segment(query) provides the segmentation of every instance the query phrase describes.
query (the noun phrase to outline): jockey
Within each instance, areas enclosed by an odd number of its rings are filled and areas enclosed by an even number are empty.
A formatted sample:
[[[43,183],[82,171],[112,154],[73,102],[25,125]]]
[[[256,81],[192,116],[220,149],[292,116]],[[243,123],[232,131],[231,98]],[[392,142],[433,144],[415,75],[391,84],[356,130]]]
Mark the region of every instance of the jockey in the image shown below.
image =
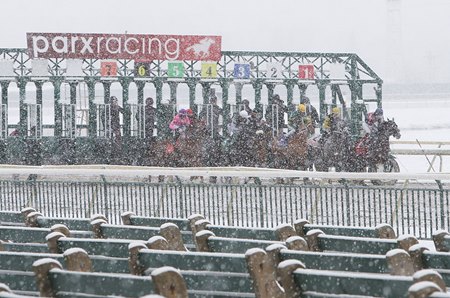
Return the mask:
[[[339,107],[335,107],[333,108],[332,109],[332,113],[329,114],[325,119],[323,123],[322,127],[326,132],[331,133],[340,130],[342,127],[341,122],[343,122],[340,115],[341,115],[341,111]]]
[[[245,166],[253,166],[254,155],[255,153],[254,147],[254,143],[256,136],[256,132],[250,120],[251,115],[248,114],[246,110],[241,110],[236,125],[237,130],[234,132],[232,141],[235,155],[239,156],[238,161],[238,165]]]
[[[178,131],[178,132],[182,138],[185,138],[185,131],[188,126],[190,126],[191,122],[188,116],[188,114],[187,110],[183,109],[181,109],[178,114],[174,117],[169,126],[169,128],[173,131]]]
[[[305,105],[305,109],[306,113],[310,118],[314,126],[314,127],[318,127],[318,125],[320,122],[318,113],[315,107],[311,105],[310,100],[309,98],[305,96],[305,97],[302,98],[300,103]]]
[[[290,135],[296,131],[306,128],[310,128],[312,123],[311,118],[307,113],[305,104],[299,104],[296,109],[291,115],[289,119],[289,123],[290,125],[293,129],[293,131],[289,132],[288,135]],[[308,130],[309,133],[312,133],[312,130]]]
[[[342,132],[346,132],[346,125],[344,121],[341,117],[341,109],[338,107],[334,107],[333,109],[332,107],[332,112],[327,116],[325,118],[322,125],[323,133],[319,141],[322,145],[325,143],[329,136],[335,132],[342,133]]]
[[[366,119],[366,120],[362,125],[363,130],[368,134],[371,135],[375,135],[378,131],[380,124],[384,122],[383,110],[381,108],[377,108],[374,113],[369,113]]]

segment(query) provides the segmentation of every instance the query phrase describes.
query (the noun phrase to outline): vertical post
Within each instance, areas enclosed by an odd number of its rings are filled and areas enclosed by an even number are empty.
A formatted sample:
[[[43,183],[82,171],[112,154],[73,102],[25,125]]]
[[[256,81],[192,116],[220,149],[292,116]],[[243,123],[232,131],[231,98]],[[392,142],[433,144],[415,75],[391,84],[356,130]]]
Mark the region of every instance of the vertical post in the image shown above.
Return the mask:
[[[111,87],[111,82],[107,81],[103,81],[105,82],[102,82],[104,89],[104,102],[105,104],[109,104],[110,103],[111,91],[110,93]]]
[[[177,92],[178,82],[170,81],[167,83],[169,84],[170,92],[170,101],[176,103],[177,99]]]
[[[286,87],[287,91],[287,103],[288,107],[292,107],[294,94],[294,88],[296,79],[286,79],[284,83]]]
[[[331,85],[332,97],[332,107],[335,107],[337,102],[337,93],[335,85]]]
[[[75,104],[76,106],[76,89],[78,85],[78,82],[74,81],[70,82],[69,81],[70,91],[70,104]]]
[[[382,108],[382,82],[378,82],[377,86],[375,90],[377,101],[377,107]]]
[[[161,132],[165,129],[161,126],[163,126],[165,122],[163,110],[161,108],[162,96],[162,92],[163,82],[161,78],[155,78],[153,82],[156,90],[156,104],[157,110],[156,108],[157,114],[157,127],[158,135],[161,136]]]
[[[228,129],[227,129],[230,119],[230,106],[228,102],[229,90],[230,82],[228,79],[222,78],[224,79],[220,79],[220,84],[222,91],[222,98],[223,118],[223,135],[226,139],[228,136]]]
[[[76,109],[77,95],[77,90],[78,82],[76,81],[71,81],[73,82],[69,82],[70,90],[70,104],[75,106],[75,110]],[[73,136],[74,134],[75,136],[76,126],[76,113],[75,111],[71,109],[72,123],[71,122]]]
[[[273,103],[273,101],[274,89],[276,85],[275,83],[265,83],[266,86],[268,90],[268,105],[272,105]]]
[[[208,104],[209,102],[210,93],[211,87],[211,82],[201,82],[202,88],[203,104]]]
[[[123,113],[123,133],[125,137],[130,136],[131,134],[131,113],[130,108],[128,104],[129,98],[129,94],[130,78],[121,78],[120,81],[122,88],[122,95],[124,112]]]
[[[43,107],[42,103],[43,101],[43,94],[42,90],[43,82],[39,81],[35,81],[36,91],[36,104],[40,105],[41,113],[38,112],[36,116],[36,132],[37,136],[41,137],[42,135],[42,119],[41,115]],[[38,132],[39,130],[39,134]]]
[[[308,85],[303,83],[299,83],[298,85],[300,94],[300,103],[302,103],[305,96],[306,96],[306,92]]]
[[[7,105],[8,103],[8,89],[10,82],[8,81],[2,81],[0,82],[1,86],[1,95],[2,101],[1,99],[1,104],[3,104]]]
[[[242,100],[242,92],[244,84],[244,83],[239,82],[235,82],[234,85],[235,85],[236,95],[236,103],[237,105],[241,104]]]
[[[97,133],[97,118],[95,100],[95,86],[96,82],[94,78],[86,78],[86,83],[88,87],[89,112],[88,135],[91,139],[95,137]]]
[[[255,109],[262,111],[261,98],[262,82],[259,78],[252,83],[255,93]]]
[[[43,95],[42,89],[43,83],[44,82],[38,81],[34,81],[36,88],[36,104],[38,104],[42,105]]]
[[[359,82],[353,81],[348,85],[350,86],[351,96],[351,108],[352,106],[351,115],[351,132],[352,136],[354,136],[358,135],[358,128],[359,130],[358,123],[358,109],[354,108],[357,106],[356,102],[358,98],[362,98],[362,86]]]
[[[137,89],[137,100],[138,104],[144,104],[144,95],[145,81],[136,81]]]
[[[197,79],[193,78],[188,78],[186,79],[189,90],[189,105],[192,110],[193,110],[194,114],[197,114],[198,110],[196,105],[195,104],[195,94],[197,82]]]
[[[2,100],[0,104],[5,105],[5,107],[8,107],[8,87],[10,82],[8,81],[0,81],[0,84],[2,89],[1,94],[2,92]],[[2,111],[2,114],[0,114],[0,121],[5,121],[6,129],[6,133],[5,138],[7,138],[9,133],[8,132],[8,122],[6,122],[8,113],[8,109],[5,110],[7,111]],[[6,119],[2,118],[5,117]],[[0,158],[1,160],[1,156]]]
[[[62,118],[61,97],[61,90],[62,78],[58,77],[53,79],[52,82],[54,89],[54,124],[55,122],[54,130],[54,136],[57,137],[61,137],[62,133]]]
[[[325,119],[326,113],[327,113],[325,103],[326,89],[327,83],[323,81],[319,81],[317,87],[318,85],[319,93],[319,110],[321,122],[323,122],[324,117]]]
[[[18,126],[19,135],[24,136],[28,135],[27,134],[27,112],[25,104],[26,94],[26,86],[28,82],[27,78],[21,77],[20,77],[18,81],[19,93],[19,128]]]

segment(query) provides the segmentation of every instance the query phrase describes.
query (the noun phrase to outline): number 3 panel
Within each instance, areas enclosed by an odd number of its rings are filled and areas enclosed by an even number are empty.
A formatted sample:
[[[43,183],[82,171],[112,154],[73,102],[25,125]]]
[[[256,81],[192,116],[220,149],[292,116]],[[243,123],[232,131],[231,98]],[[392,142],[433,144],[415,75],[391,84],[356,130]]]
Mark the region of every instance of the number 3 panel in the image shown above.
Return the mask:
[[[248,64],[235,64],[234,66],[233,77],[237,79],[248,79],[250,76],[250,65]]]

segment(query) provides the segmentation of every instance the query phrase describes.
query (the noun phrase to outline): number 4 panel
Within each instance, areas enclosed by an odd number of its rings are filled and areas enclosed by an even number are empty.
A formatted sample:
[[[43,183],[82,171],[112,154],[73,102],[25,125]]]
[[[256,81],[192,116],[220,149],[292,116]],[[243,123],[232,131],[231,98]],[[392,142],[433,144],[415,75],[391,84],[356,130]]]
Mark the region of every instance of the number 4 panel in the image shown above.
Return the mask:
[[[217,63],[215,62],[206,62],[201,64],[201,77],[204,78],[216,78],[217,76]]]

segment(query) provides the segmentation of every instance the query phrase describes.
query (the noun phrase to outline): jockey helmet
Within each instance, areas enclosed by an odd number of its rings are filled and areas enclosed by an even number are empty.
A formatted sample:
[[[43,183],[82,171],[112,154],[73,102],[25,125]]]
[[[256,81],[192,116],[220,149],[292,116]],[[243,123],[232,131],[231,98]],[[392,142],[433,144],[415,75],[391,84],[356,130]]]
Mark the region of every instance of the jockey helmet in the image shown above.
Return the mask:
[[[245,119],[248,119],[250,116],[247,111],[243,110],[239,112],[239,116]]]
[[[381,108],[377,108],[374,113],[375,116],[379,116],[383,115],[383,110]]]
[[[340,109],[339,107],[336,107],[332,108],[332,113],[336,115],[340,115],[341,110]]]
[[[190,108],[186,110],[186,113],[189,115],[193,115],[193,113],[192,108],[191,110]]]
[[[179,112],[179,114],[183,115],[187,115],[187,113],[186,109],[180,109]]]
[[[299,104],[297,107],[298,111],[304,113],[306,112],[306,108],[305,104]]]
[[[300,103],[304,104],[307,105],[305,104],[310,104],[310,99],[307,97],[305,96],[301,98]]]

